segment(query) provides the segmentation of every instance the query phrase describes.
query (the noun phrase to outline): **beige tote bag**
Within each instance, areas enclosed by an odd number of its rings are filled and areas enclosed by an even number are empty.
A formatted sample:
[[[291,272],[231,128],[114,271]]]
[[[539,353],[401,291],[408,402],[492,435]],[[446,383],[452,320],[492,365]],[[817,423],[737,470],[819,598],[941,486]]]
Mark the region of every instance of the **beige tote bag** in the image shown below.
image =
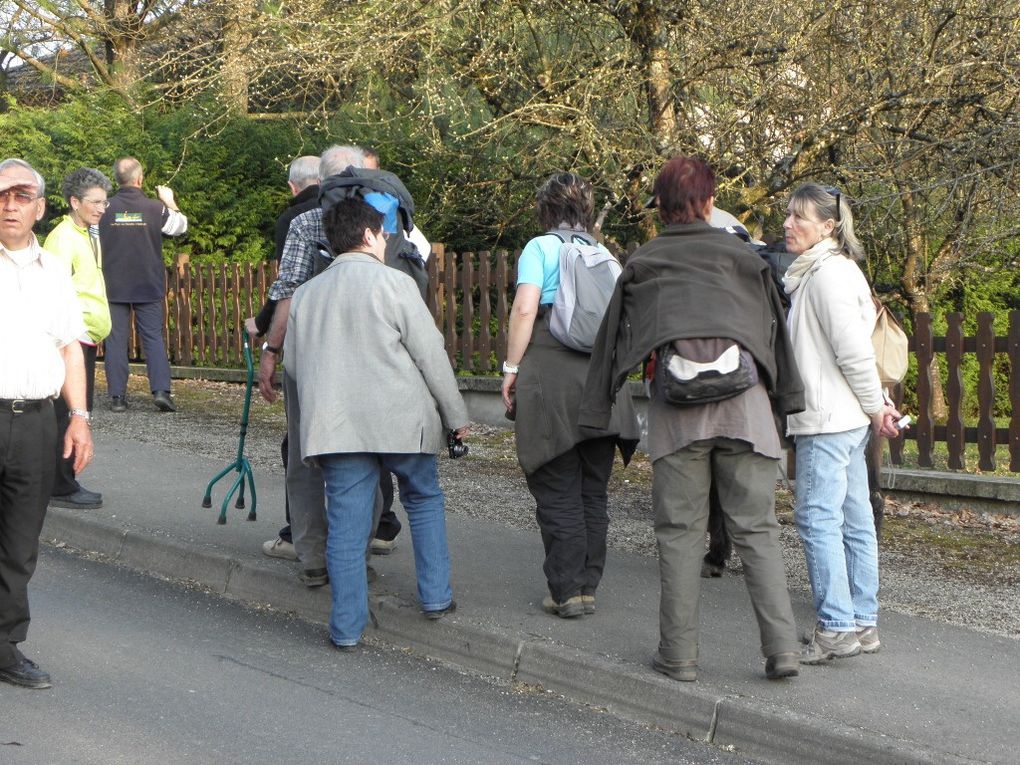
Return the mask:
[[[872,335],[872,343],[874,348],[879,376],[883,386],[892,386],[901,382],[906,375],[908,368],[908,337],[897,319],[888,308],[873,295],[877,316],[876,323]]]

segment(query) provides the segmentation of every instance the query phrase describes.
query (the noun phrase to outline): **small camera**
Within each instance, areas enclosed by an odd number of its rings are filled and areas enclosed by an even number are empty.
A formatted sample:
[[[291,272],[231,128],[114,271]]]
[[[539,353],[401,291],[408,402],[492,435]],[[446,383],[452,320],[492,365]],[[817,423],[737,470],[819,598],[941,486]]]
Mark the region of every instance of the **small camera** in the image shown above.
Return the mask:
[[[895,422],[895,427],[899,430],[903,430],[907,428],[912,423],[912,419],[910,415],[905,415]]]
[[[452,459],[460,458],[469,453],[469,446],[463,443],[461,439],[456,436],[456,431],[451,430],[448,434],[447,441],[449,456]]]

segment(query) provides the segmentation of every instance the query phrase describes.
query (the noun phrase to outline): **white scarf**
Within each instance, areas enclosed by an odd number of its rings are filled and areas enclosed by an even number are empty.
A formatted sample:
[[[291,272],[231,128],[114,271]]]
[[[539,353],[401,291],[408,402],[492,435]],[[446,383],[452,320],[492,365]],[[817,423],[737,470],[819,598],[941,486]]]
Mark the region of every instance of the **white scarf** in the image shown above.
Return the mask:
[[[807,250],[800,254],[787,270],[783,278],[786,293],[790,295],[797,290],[803,281],[827,259],[831,256],[841,254],[836,239],[829,237],[817,243]]]

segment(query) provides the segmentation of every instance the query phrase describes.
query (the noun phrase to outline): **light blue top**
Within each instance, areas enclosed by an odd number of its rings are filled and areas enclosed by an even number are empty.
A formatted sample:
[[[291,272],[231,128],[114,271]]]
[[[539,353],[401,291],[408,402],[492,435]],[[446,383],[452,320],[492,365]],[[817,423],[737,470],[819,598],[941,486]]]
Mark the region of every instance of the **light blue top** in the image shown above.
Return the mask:
[[[540,304],[553,304],[559,284],[559,253],[562,240],[552,234],[544,234],[529,241],[519,257],[517,267],[517,285],[530,284],[541,288]],[[561,229],[560,234],[567,238],[568,233],[576,233],[584,235],[586,244],[594,242],[594,238],[582,231],[573,232]]]

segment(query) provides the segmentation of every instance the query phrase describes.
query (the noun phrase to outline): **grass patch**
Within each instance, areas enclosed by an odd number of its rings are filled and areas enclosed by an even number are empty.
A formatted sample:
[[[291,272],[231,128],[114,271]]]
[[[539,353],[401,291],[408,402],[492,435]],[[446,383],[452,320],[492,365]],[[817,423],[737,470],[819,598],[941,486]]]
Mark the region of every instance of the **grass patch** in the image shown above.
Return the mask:
[[[1009,470],[1009,457],[1008,446],[1004,444],[998,444],[994,455],[994,469],[989,471],[983,471],[978,468],[979,462],[978,445],[970,443],[964,444],[964,470],[953,470],[948,467],[948,445],[944,442],[935,442],[932,446],[932,467],[919,467],[918,462],[918,449],[916,440],[905,440],[902,453],[903,464],[897,467],[908,469],[933,470],[980,475],[995,475],[1009,477],[1020,478],[1017,473]],[[883,460],[888,460],[888,446]]]
[[[189,418],[214,420],[219,423],[240,422],[244,402],[245,386],[237,383],[186,379],[178,379],[173,382],[173,396],[179,407],[178,415]],[[286,424],[282,393],[272,405],[267,403],[260,397],[256,385],[253,389],[249,420],[250,424],[274,429],[283,432]],[[130,403],[135,406],[148,406],[151,398],[147,378],[139,375],[130,375],[128,381],[128,395]],[[99,367],[96,374],[97,406],[100,391],[105,390],[105,376]]]
[[[880,544],[883,548],[933,562],[951,575],[971,577],[980,576],[995,584],[1015,584],[1020,582],[1020,540],[1013,535],[952,525],[945,520],[887,515],[884,521]]]

